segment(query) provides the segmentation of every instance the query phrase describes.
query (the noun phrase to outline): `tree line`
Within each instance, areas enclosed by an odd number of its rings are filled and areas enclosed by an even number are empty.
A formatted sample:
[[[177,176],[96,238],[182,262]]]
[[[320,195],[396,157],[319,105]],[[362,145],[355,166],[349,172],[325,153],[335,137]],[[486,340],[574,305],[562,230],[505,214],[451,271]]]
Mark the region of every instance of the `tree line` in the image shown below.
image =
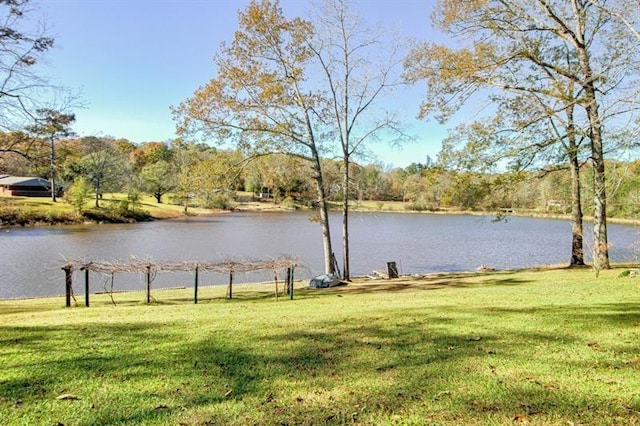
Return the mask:
[[[238,151],[222,150],[203,143],[190,143],[182,141],[135,143],[123,138],[99,137],[64,138],[56,141],[57,159],[57,175],[68,193],[80,184],[88,184],[96,207],[100,207],[100,194],[107,192],[125,193],[134,199],[142,193],[154,197],[157,203],[169,203],[202,208],[232,209],[238,198],[237,192],[249,192],[254,199],[296,207],[317,208],[313,172],[305,160],[282,154],[277,154],[251,158]],[[403,202],[402,209],[409,211],[445,212],[450,211],[482,212],[499,215],[511,213],[570,215],[572,210],[572,182],[569,166],[549,171],[504,171],[500,173],[457,169],[446,164],[442,153],[435,161],[428,157],[424,163],[413,163],[403,168],[391,168],[382,164],[350,164],[350,203],[358,208],[358,203],[369,202],[366,207],[382,210],[395,206],[387,202]],[[640,213],[640,160],[632,161],[608,161],[606,178],[610,217],[636,219]],[[48,140],[40,140],[40,155],[33,151],[30,160],[18,155],[0,157],[0,174],[33,175],[48,178],[50,172]],[[322,158],[324,190],[332,208],[337,208],[343,201],[343,163],[338,160]],[[581,188],[581,210],[590,216],[594,213],[592,187],[584,184]],[[580,171],[588,182],[594,172],[589,164],[583,164]],[[0,134],[0,139],[23,136]]]

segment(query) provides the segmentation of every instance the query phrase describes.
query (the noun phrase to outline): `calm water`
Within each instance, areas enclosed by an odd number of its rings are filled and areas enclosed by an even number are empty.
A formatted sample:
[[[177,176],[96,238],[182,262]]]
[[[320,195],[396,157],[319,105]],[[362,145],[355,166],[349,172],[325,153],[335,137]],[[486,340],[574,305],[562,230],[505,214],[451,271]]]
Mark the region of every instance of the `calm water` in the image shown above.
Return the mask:
[[[13,298],[63,294],[64,290],[64,274],[60,269],[66,259],[111,260],[126,261],[132,256],[160,261],[201,260],[219,261],[229,257],[235,258],[266,259],[287,255],[297,256],[307,267],[296,271],[296,278],[308,278],[322,273],[322,249],[319,225],[309,221],[309,213],[240,213],[138,224],[73,226],[0,230],[0,298]],[[507,269],[568,262],[570,252],[570,223],[566,221],[512,217],[506,222],[493,223],[491,216],[458,216],[388,213],[353,213],[351,224],[351,263],[352,275],[370,274],[373,269],[385,270],[387,261],[396,261],[401,274],[409,274],[433,272],[474,270],[482,264],[498,269]],[[609,225],[610,256],[613,261],[636,260],[635,242],[639,239],[636,227]],[[192,285],[192,273],[163,273],[153,283],[154,287]],[[115,275],[115,290],[144,289],[140,276]],[[334,214],[331,218],[334,230],[333,241],[337,257],[340,262],[340,215]],[[202,285],[226,283],[226,278],[205,274]],[[269,280],[269,276],[248,275],[235,278],[235,282]],[[92,292],[103,290],[102,276],[91,277]],[[587,224],[585,251],[590,252],[591,226]],[[74,277],[76,292],[80,292],[83,285],[80,277]]]

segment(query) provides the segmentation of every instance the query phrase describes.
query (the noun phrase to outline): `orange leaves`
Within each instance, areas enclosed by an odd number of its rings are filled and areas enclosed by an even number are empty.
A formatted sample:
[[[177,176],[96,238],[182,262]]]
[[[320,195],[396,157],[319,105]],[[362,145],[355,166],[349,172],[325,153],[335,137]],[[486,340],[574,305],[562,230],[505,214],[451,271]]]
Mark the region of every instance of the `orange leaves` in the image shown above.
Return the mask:
[[[446,29],[453,24],[465,19],[465,17],[487,4],[488,0],[467,0],[463,1],[457,0],[440,0],[437,5],[433,15],[435,21],[441,28]]]

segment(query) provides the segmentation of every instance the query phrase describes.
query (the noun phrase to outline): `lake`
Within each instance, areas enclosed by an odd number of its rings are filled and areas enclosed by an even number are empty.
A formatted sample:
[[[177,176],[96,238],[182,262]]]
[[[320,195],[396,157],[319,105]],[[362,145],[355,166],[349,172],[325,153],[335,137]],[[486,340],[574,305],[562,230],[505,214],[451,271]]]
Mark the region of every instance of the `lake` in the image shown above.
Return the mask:
[[[322,248],[320,226],[309,220],[310,212],[257,213],[228,213],[210,216],[140,223],[0,229],[0,299],[58,295],[64,294],[64,274],[61,267],[67,259],[108,260],[126,261],[132,257],[162,261],[200,260],[217,261],[228,258],[265,260],[285,255],[297,256],[306,266],[296,269],[296,278],[309,278],[323,273]],[[510,217],[505,221],[495,222],[493,216],[382,213],[353,213],[351,217],[351,272],[353,276],[371,274],[374,269],[385,270],[387,261],[396,261],[400,274],[417,274],[435,272],[472,271],[482,264],[499,270],[564,263],[569,261],[571,242],[571,223],[565,220]],[[610,257],[612,261],[636,261],[637,227],[609,224]],[[193,276],[188,273],[159,274],[153,283],[153,287],[192,286]],[[117,274],[114,286],[116,290],[143,289],[142,277]],[[333,242],[337,260],[341,263],[341,216],[332,212]],[[234,282],[269,281],[270,275],[246,274],[235,278]],[[226,277],[204,274],[201,285],[226,284]],[[591,224],[585,224],[585,251],[589,256],[591,249]],[[101,276],[91,278],[92,291],[101,291],[104,285]],[[74,276],[76,293],[81,291],[83,280]]]

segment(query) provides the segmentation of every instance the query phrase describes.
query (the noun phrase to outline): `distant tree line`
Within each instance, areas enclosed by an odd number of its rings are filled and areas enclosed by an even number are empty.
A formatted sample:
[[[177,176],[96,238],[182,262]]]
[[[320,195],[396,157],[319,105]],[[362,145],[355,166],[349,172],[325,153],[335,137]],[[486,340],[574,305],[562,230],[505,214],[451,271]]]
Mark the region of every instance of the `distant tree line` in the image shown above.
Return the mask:
[[[167,142],[150,142],[137,145],[127,140],[108,137],[64,138],[56,142],[58,177],[67,191],[80,179],[89,185],[96,207],[100,206],[100,194],[107,192],[126,193],[134,200],[141,194],[153,196],[158,203],[181,204],[186,210],[191,206],[227,209],[232,208],[238,191],[248,191],[256,200],[263,199],[290,206],[317,207],[312,170],[306,161],[289,155],[277,154],[249,158],[236,151],[218,149],[205,144],[188,143],[178,140]],[[424,163],[415,163],[403,168],[391,168],[378,164],[350,164],[351,200],[354,206],[363,201],[387,202],[392,201],[406,202],[404,209],[415,211],[445,211],[450,210],[495,213],[520,212],[567,215],[571,213],[572,205],[571,173],[568,165],[550,170],[510,172],[462,171],[446,165],[441,156],[438,160],[427,159]],[[607,176],[609,200],[608,212],[610,217],[637,218],[640,213],[640,160],[629,162],[607,161]],[[0,156],[0,174],[31,175],[48,178],[50,173],[49,141],[43,139],[39,144],[25,140],[33,151],[31,158],[8,154]],[[322,158],[325,190],[329,200],[336,206],[343,201],[343,162]],[[589,217],[593,212],[591,185],[582,185],[582,209]],[[583,164],[580,169],[587,182],[593,173],[590,164]],[[0,139],[24,137],[24,135],[0,134]],[[33,146],[40,146],[40,156]]]

